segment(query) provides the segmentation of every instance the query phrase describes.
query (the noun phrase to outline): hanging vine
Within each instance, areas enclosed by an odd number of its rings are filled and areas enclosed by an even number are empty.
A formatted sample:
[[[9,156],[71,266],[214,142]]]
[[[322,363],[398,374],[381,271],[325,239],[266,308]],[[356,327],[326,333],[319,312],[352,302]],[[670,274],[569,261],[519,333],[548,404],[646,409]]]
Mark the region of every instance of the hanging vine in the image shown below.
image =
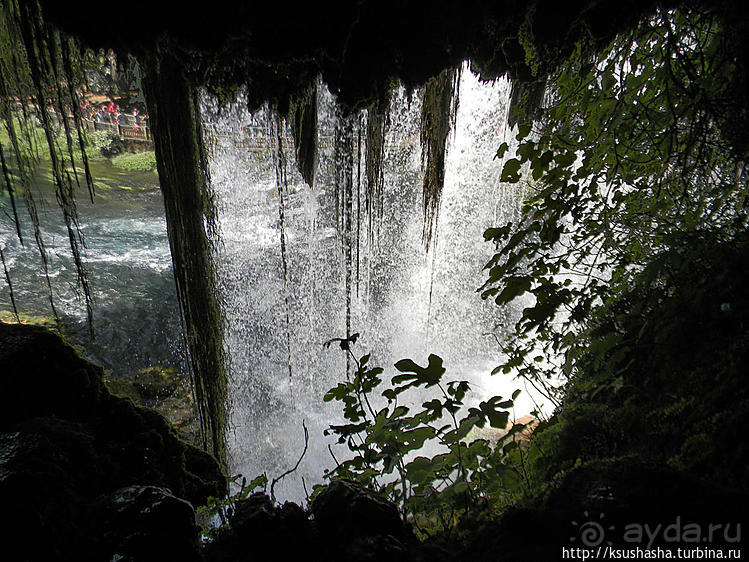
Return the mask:
[[[318,84],[315,80],[309,87],[291,102],[288,118],[293,136],[296,159],[299,170],[306,183],[311,187],[313,186],[317,160],[317,94]]]
[[[209,447],[220,462],[226,463],[227,391],[226,361],[222,318],[215,286],[216,271],[212,241],[217,239],[217,214],[212,193],[207,155],[204,146],[197,92],[187,79],[178,62],[165,47],[158,55],[152,55],[143,59],[144,77],[143,83],[154,135],[154,140],[160,184],[162,192],[175,279],[191,369],[191,376],[201,423],[201,430],[205,449]]]
[[[368,227],[370,245],[377,239],[377,230],[382,216],[383,204],[384,182],[383,166],[385,151],[385,136],[389,123],[389,93],[384,97],[369,105],[367,109],[367,126],[365,167],[366,171],[367,186],[365,194],[365,206],[368,219]]]
[[[85,152],[85,136],[81,127],[79,97],[75,89],[85,82],[85,78],[74,62],[81,59],[80,49],[74,41],[46,24],[37,3],[10,0],[0,3],[0,114],[9,137],[14,161],[9,164],[3,156],[2,164],[5,187],[10,199],[18,240],[24,244],[15,197],[16,191],[21,192],[33,227],[35,241],[41,258],[51,309],[55,319],[59,321],[49,271],[49,262],[41,230],[37,208],[32,189],[32,178],[40,157],[37,128],[41,128],[49,154],[58,205],[62,212],[77,273],[77,281],[85,302],[89,329],[93,335],[93,307],[87,272],[82,257],[86,244],[80,229],[75,192],[82,188],[76,163],[80,157],[89,197],[93,200],[94,186]],[[11,293],[11,301],[15,303],[10,276],[6,269],[5,279]]]
[[[336,196],[336,205],[340,238],[345,271],[346,315],[346,337],[350,337],[351,327],[351,311],[353,268],[353,257],[352,246],[354,214],[353,205],[354,135],[355,125],[358,121],[357,115],[346,115],[339,106],[336,111],[336,119],[334,145],[334,158],[335,168],[334,181]],[[347,374],[350,369],[350,361],[347,360]]]

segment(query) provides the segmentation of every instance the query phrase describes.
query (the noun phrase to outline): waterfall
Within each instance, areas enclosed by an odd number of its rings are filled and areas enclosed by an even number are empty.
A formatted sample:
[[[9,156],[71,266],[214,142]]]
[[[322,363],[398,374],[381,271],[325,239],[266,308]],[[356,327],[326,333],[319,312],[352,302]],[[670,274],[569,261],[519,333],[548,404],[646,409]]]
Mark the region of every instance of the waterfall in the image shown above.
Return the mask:
[[[222,108],[208,93],[201,96],[201,112],[220,229],[217,262],[218,291],[224,317],[229,361],[229,425],[228,446],[230,471],[251,478],[266,470],[270,479],[294,465],[304,446],[303,419],[309,429],[310,447],[298,470],[276,486],[277,497],[303,501],[302,476],[308,486],[321,482],[324,468],[334,465],[323,430],[341,419],[335,405],[321,401],[324,393],[347,375],[346,355],[333,347],[323,350],[324,341],[359,331],[355,354],[372,353],[371,364],[391,369],[396,360],[407,357],[423,363],[430,352],[442,356],[450,377],[473,380],[476,399],[498,394],[508,396],[519,383],[488,375],[499,362],[497,341],[485,333],[512,326],[512,312],[480,299],[475,290],[483,283],[483,266],[494,252],[481,236],[486,228],[515,219],[520,211],[515,188],[499,184],[501,162],[494,158],[497,148],[508,137],[506,118],[510,92],[509,82],[482,83],[465,68],[460,77],[460,100],[455,127],[448,140],[445,175],[437,226],[429,251],[424,249],[423,230],[421,145],[419,141],[420,97],[396,88],[392,93],[385,132],[380,202],[368,201],[365,182],[367,111],[341,117],[333,97],[322,84],[318,89],[318,159],[312,188],[303,179],[294,163],[293,131],[267,106],[251,113],[242,97]],[[531,410],[528,402],[519,407],[518,416]],[[346,451],[333,448],[338,457]]]

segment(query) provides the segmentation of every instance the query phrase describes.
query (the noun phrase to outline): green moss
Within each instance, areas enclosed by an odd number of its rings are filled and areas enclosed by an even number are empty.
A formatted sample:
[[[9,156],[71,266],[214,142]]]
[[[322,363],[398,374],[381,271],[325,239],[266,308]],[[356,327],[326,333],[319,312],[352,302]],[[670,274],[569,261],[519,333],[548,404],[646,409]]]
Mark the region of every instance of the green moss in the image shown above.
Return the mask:
[[[136,405],[153,409],[164,417],[182,440],[193,445],[199,446],[201,442],[199,422],[196,408],[188,377],[178,374],[177,369],[156,365],[138,371],[116,379],[104,379],[105,384],[110,392],[117,396],[130,399]]]
[[[115,380],[105,379],[104,382],[106,387],[112,395],[131,399],[136,404],[141,404],[141,397],[137,390],[132,383],[122,380]]]
[[[179,380],[175,369],[162,366],[153,366],[140,370],[127,378],[133,385],[141,396],[146,399],[159,398],[165,398],[172,395],[179,385]]]
[[[19,313],[18,319],[13,312],[5,310],[0,310],[0,322],[11,324],[18,323],[19,319],[21,324],[39,326],[53,329],[56,327],[54,318],[46,316]]]
[[[427,247],[431,243],[432,235],[437,222],[444,179],[446,141],[451,129],[454,129],[457,110],[461,69],[446,69],[428,81],[423,88],[420,129],[420,138],[422,149],[422,166],[424,171],[423,186],[423,202],[424,218],[423,237]]]
[[[204,150],[197,94],[191,86],[178,61],[173,56],[163,53],[159,56],[149,56],[144,61],[144,91],[148,100],[156,149],[159,153],[159,179],[163,197],[174,266],[174,272],[189,345],[196,401],[200,417],[204,445],[210,448],[224,466],[226,461],[225,433],[227,426],[227,383],[221,314],[215,288],[215,267],[211,240],[217,233],[216,214],[209,181],[207,156]]]
[[[296,158],[299,170],[307,184],[311,187],[313,186],[317,156],[317,86],[314,82],[311,87],[301,95],[295,98],[291,105],[287,119],[291,124],[294,141]]]

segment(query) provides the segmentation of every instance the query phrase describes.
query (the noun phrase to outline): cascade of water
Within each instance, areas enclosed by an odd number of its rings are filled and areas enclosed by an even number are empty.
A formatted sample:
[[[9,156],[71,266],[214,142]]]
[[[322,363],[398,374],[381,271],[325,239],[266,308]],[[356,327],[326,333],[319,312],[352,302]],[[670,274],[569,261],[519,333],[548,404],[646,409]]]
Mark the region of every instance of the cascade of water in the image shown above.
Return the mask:
[[[500,324],[510,325],[509,312],[481,300],[475,292],[484,279],[482,269],[493,249],[482,242],[485,228],[512,220],[519,210],[515,190],[499,185],[500,162],[493,157],[505,134],[505,118],[510,89],[508,82],[482,83],[470,72],[462,72],[456,128],[449,142],[437,238],[427,254],[423,242],[422,177],[419,137],[420,100],[401,89],[393,92],[384,143],[380,224],[370,229],[372,211],[380,205],[364,196],[362,164],[366,159],[362,131],[366,131],[366,112],[346,117],[338,116],[333,97],[321,86],[318,96],[318,160],[313,190],[295,169],[290,129],[279,125],[269,107],[249,114],[241,98],[223,109],[207,94],[202,97],[202,112],[220,224],[219,291],[226,322],[226,343],[229,357],[230,433],[228,439],[230,470],[250,477],[267,470],[270,478],[294,465],[304,445],[302,419],[310,430],[310,448],[297,471],[276,486],[277,497],[303,500],[302,476],[308,484],[321,481],[324,468],[334,465],[322,429],[341,420],[336,405],[322,402],[324,392],[346,376],[345,354],[321,346],[328,339],[359,331],[356,354],[372,353],[371,364],[389,368],[398,359],[408,357],[424,364],[428,352],[442,356],[450,376],[473,380],[477,399],[492,394],[509,395],[518,384],[488,377],[498,360],[496,341],[485,334]],[[278,183],[278,159],[286,160],[284,185]],[[268,137],[268,122],[279,127],[276,140]],[[519,415],[532,409],[526,404],[519,407]]]

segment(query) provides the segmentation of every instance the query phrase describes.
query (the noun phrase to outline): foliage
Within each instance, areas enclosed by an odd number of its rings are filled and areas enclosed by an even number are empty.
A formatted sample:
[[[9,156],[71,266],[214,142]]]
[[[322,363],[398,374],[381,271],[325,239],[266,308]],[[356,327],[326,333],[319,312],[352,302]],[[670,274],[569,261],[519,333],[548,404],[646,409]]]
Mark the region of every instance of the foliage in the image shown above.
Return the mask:
[[[41,258],[52,315],[59,321],[48,264],[48,259],[36,204],[31,188],[36,167],[40,157],[39,147],[46,145],[51,164],[56,199],[65,220],[71,252],[77,273],[77,284],[85,302],[89,330],[93,335],[92,302],[87,271],[81,258],[81,249],[85,246],[79,222],[75,192],[85,186],[91,199],[94,195],[94,184],[90,173],[79,109],[81,96],[80,86],[86,81],[79,63],[81,50],[77,43],[45,23],[38,3],[13,0],[0,4],[0,114],[8,136],[13,161],[14,174],[10,173],[3,146],[0,146],[0,161],[5,189],[9,197],[18,240],[24,243],[14,194],[17,189],[22,194],[34,231],[34,238]],[[15,309],[12,284],[8,271],[4,267],[6,280]],[[42,129],[45,142],[39,143],[37,127]],[[5,258],[0,249],[0,259],[5,265]]]
[[[399,373],[391,378],[391,385],[376,396],[382,382],[383,368],[369,366],[370,356],[365,354],[358,361],[351,350],[356,334],[351,339],[336,339],[357,365],[353,376],[328,391],[323,400],[341,402],[346,423],[332,426],[325,432],[338,436],[338,444],[345,444],[354,457],[338,463],[326,477],[353,479],[377,490],[399,506],[402,512],[426,535],[438,530],[449,531],[461,516],[477,509],[506,502],[526,485],[523,463],[529,445],[521,438],[526,425],[518,423],[507,428],[513,401],[521,391],[516,391],[510,399],[495,396],[470,408],[465,403],[471,391],[470,384],[464,380],[443,380],[446,371],[439,356],[431,354],[425,367],[409,359],[400,360],[394,365]],[[398,401],[407,393],[416,395],[417,389],[431,389],[435,394],[413,412]],[[470,439],[474,430],[483,427],[493,428],[497,439],[493,445],[486,439]]]
[[[77,62],[82,68],[86,78],[85,90],[87,94],[102,95],[111,100],[116,100],[119,105],[123,107],[136,106],[142,112],[146,111],[145,104],[140,87],[140,69],[137,59],[131,55],[124,56],[111,50],[106,51],[102,50],[96,51],[87,49],[81,52],[81,57]]]
[[[554,439],[546,449],[547,457],[539,468],[547,476],[570,467],[576,462],[627,455],[685,470],[723,485],[746,490],[749,486],[749,452],[740,429],[749,417],[749,394],[745,382],[746,362],[749,355],[749,334],[743,320],[749,309],[749,300],[744,289],[749,281],[749,241],[744,234],[727,243],[714,240],[708,232],[691,236],[688,250],[672,251],[662,258],[661,268],[670,280],[669,287],[634,287],[621,296],[613,310],[619,327],[602,319],[593,321],[595,337],[606,338],[616,329],[624,352],[613,350],[602,358],[595,354],[583,354],[578,360],[576,377],[568,385],[563,406],[555,417]],[[616,380],[606,373],[617,372]]]
[[[139,172],[156,171],[156,161],[155,154],[152,150],[148,152],[134,153],[123,154],[112,159],[112,163],[115,167],[132,172]]]
[[[16,131],[20,131],[24,127],[28,128],[23,135],[16,138],[16,145],[22,158],[28,161],[38,162],[51,160],[50,150],[43,129],[37,126],[22,123],[22,116],[15,114],[12,118],[12,126],[4,121],[0,127],[0,146],[7,147],[13,147],[13,142],[9,133],[11,127]],[[110,152],[106,149],[114,146],[111,140],[103,139],[103,132],[88,133],[85,137],[84,147],[88,161],[92,161],[105,159]],[[53,127],[53,136],[55,144],[60,146],[65,142],[64,131],[59,127]],[[73,146],[72,154],[76,163],[82,162],[82,154],[79,146]],[[13,169],[17,167],[9,162],[9,168]],[[118,136],[115,141],[121,143]],[[114,148],[115,152],[120,149]]]
[[[29,127],[27,134],[18,139],[19,149],[25,158],[29,159],[34,158],[42,159],[41,156],[46,147],[44,133],[39,127]],[[3,118],[2,126],[0,128],[0,145],[6,148],[12,147],[12,139],[9,132],[11,128],[15,131],[21,130],[23,126],[22,116],[17,113],[11,114],[10,119],[12,122]],[[45,152],[48,154],[48,147]]]
[[[111,158],[121,154],[125,147],[124,143],[116,131],[110,129],[100,131],[96,131],[88,134],[89,146],[96,152],[107,158]]]
[[[209,497],[205,505],[197,508],[196,514],[201,524],[202,532],[204,537],[209,538],[213,535],[213,527],[212,522],[218,517],[222,526],[226,527],[233,514],[238,502],[247,498],[258,489],[266,490],[268,483],[267,475],[265,473],[258,476],[248,483],[245,478],[240,474],[234,476],[229,479],[230,484],[239,485],[238,491],[223,498]]]
[[[582,44],[551,80],[550,103],[539,122],[519,124],[516,154],[505,161],[501,180],[510,183],[528,182],[532,194],[525,203],[522,223],[487,229],[484,237],[497,245],[497,252],[487,264],[488,277],[480,293],[503,306],[524,294],[532,297],[504,348],[507,358],[494,372],[513,373],[550,389],[548,381],[571,379],[583,372],[595,371],[597,390],[622,388],[621,370],[630,350],[616,308],[634,286],[646,291],[658,289],[665,299],[672,289],[668,261],[677,253],[687,260],[698,257],[688,250],[696,232],[709,231],[716,241],[729,240],[747,229],[746,175],[741,160],[721,133],[721,124],[727,121],[735,62],[725,47],[723,33],[710,14],[696,11],[663,11],[644,21],[630,33],[619,37],[602,53],[590,57]],[[496,155],[503,159],[509,148],[505,142]]]
[[[353,478],[385,493],[417,525],[449,529],[457,517],[487,505],[503,505],[553,488],[570,469],[590,461],[628,457],[654,461],[747,490],[749,453],[740,430],[749,418],[745,373],[749,344],[746,327],[747,239],[747,179],[741,146],[731,143],[736,64],[720,25],[710,13],[696,8],[689,11],[660,11],[595,55],[584,44],[552,77],[540,120],[519,123],[514,157],[506,158],[510,145],[499,146],[503,182],[528,184],[521,222],[488,229],[484,238],[496,245],[480,295],[502,305],[529,301],[503,349],[506,360],[493,371],[524,377],[558,406],[555,415],[535,429],[530,442],[508,433],[494,448],[485,440],[469,440],[472,427],[504,427],[512,401],[494,397],[471,409],[464,405],[470,387],[466,381],[443,381],[445,370],[439,357],[431,354],[425,367],[407,359],[398,362],[391,386],[380,393],[385,405],[374,403],[384,370],[370,366],[368,354],[357,361],[350,350],[353,340],[338,340],[357,365],[354,375],[326,393],[325,401],[341,401],[346,423],[329,427],[354,457],[339,463],[329,476]],[[437,392],[414,411],[398,403],[402,394],[420,388]]]
[[[228,479],[229,487],[236,485],[241,477],[238,491],[221,498],[209,497],[205,505],[198,508],[197,514],[202,523],[203,534],[206,539],[211,539],[220,528],[227,528],[239,502],[246,499],[258,489],[262,487],[262,495],[269,491],[269,499],[272,504],[277,503],[274,491],[275,485],[289,475],[296,471],[307,452],[309,444],[309,436],[306,424],[302,420],[302,425],[304,433],[304,448],[295,466],[287,470],[272,480],[270,484],[270,490],[268,490],[268,478],[266,473],[256,476],[248,485],[245,476],[238,474]],[[218,527],[214,525],[217,517],[220,523]]]

